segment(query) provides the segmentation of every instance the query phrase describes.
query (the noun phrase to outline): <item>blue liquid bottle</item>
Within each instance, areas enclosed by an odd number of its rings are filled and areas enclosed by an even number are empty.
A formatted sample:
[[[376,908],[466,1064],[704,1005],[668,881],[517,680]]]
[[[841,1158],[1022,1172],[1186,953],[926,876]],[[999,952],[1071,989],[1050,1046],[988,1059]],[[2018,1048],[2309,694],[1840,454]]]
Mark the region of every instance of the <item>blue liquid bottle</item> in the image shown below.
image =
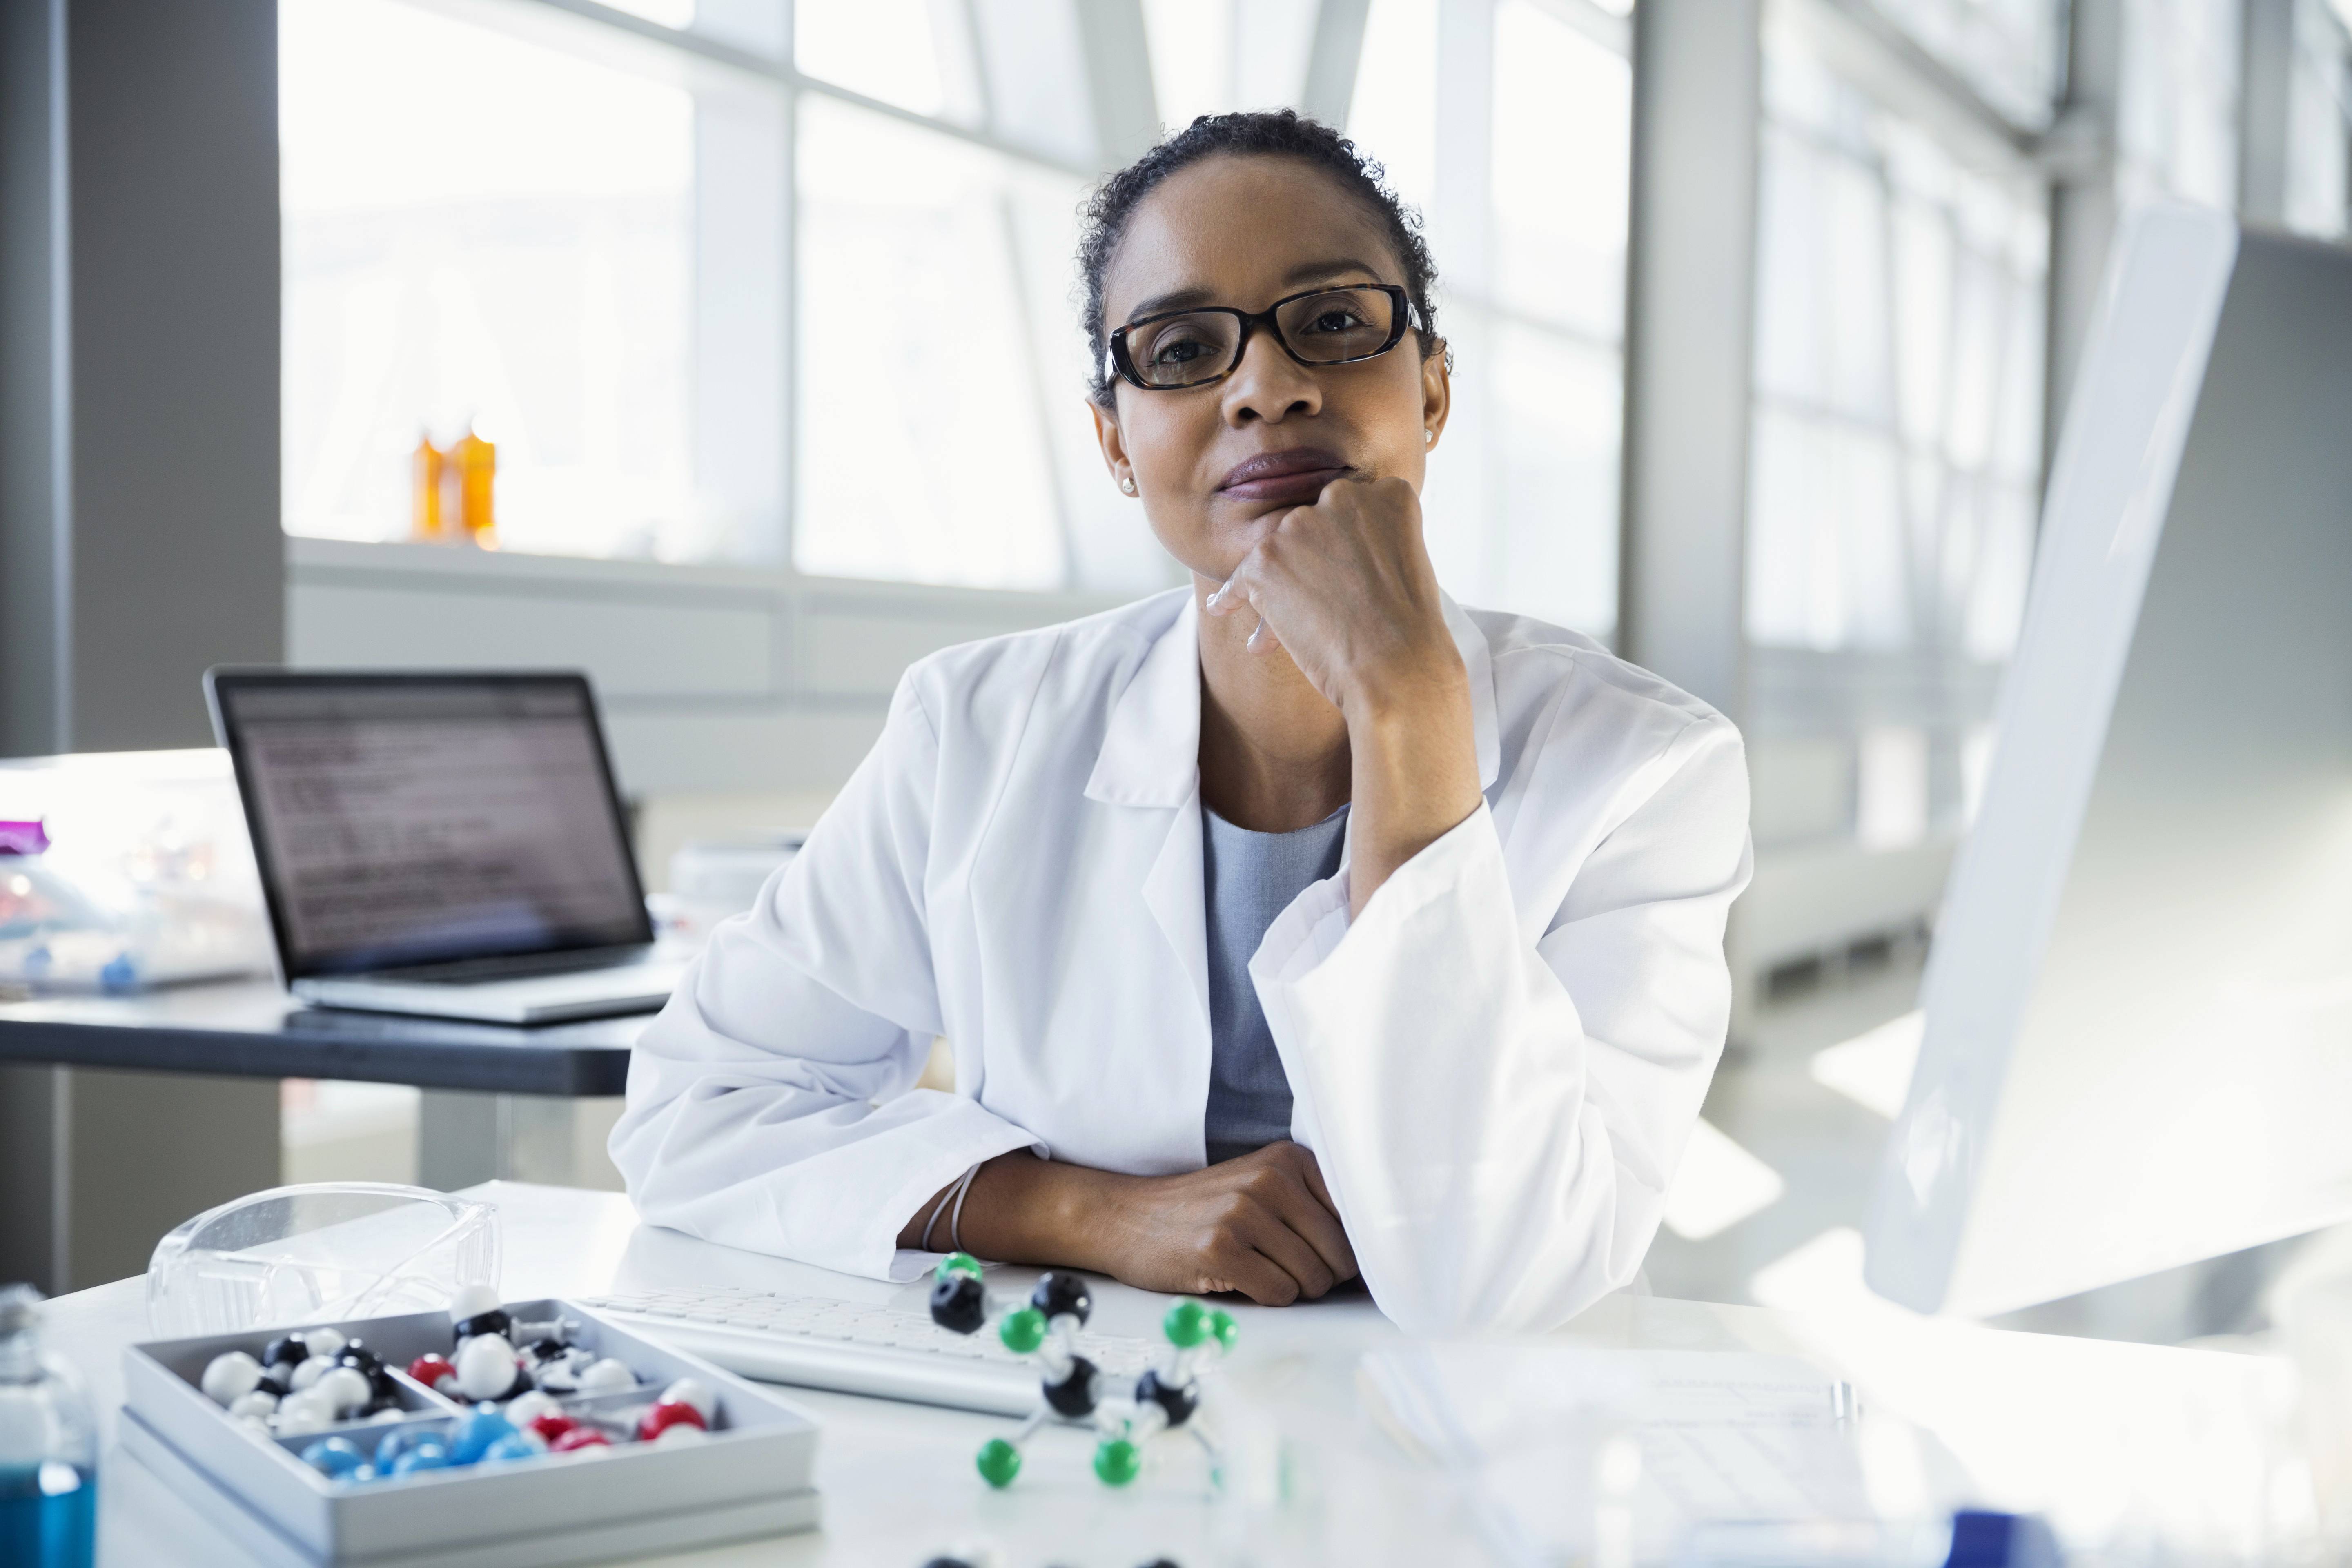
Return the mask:
[[[95,1532],[95,1440],[88,1399],[71,1369],[41,1351],[37,1327],[40,1295],[28,1285],[0,1288],[0,1568],[87,1568],[93,1562]]]

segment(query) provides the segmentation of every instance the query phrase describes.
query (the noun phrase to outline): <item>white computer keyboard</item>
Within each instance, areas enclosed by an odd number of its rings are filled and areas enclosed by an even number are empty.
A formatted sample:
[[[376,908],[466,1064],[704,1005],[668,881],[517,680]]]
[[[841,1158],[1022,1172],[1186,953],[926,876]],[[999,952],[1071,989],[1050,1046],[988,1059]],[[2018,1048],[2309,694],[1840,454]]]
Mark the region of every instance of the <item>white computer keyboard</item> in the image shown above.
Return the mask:
[[[827,1298],[749,1290],[698,1288],[635,1292],[583,1299],[583,1305],[619,1319],[722,1367],[752,1379],[1018,1416],[1027,1415],[1037,1404],[1040,1373],[1037,1364],[1005,1351],[992,1328],[966,1337],[940,1329],[923,1310],[891,1310]],[[1114,1383],[1134,1378],[1149,1366],[1156,1347],[1149,1341],[1080,1332],[1076,1347]]]

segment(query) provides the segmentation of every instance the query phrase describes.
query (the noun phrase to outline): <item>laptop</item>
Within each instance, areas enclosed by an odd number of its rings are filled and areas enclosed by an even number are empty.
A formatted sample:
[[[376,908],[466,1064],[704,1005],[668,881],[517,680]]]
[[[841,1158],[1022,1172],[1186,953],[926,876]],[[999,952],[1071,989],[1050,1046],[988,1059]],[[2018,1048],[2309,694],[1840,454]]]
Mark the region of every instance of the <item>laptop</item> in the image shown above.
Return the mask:
[[[215,734],[231,757],[261,879],[284,982],[298,998],[321,1005],[525,1026],[658,1009],[682,978],[685,960],[657,954],[590,686],[580,673],[316,672],[219,667],[205,677]]]

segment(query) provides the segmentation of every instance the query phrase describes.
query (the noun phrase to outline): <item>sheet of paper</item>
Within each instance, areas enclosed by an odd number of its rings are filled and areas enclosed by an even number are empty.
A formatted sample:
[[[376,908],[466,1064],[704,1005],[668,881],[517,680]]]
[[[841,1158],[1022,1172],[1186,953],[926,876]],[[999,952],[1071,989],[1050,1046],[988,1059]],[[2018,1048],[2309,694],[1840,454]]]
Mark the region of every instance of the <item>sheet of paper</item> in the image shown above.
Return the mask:
[[[1367,1353],[1358,1369],[1365,1411],[1407,1451],[1447,1469],[1465,1483],[1495,1550],[1507,1562],[1544,1564],[1607,1556],[1605,1537],[1617,1531],[1638,1557],[1664,1553],[1695,1525],[1714,1521],[1860,1521],[1874,1518],[1856,1449],[1852,1391],[1794,1359],[1746,1352],[1608,1350],[1580,1347],[1420,1346]]]

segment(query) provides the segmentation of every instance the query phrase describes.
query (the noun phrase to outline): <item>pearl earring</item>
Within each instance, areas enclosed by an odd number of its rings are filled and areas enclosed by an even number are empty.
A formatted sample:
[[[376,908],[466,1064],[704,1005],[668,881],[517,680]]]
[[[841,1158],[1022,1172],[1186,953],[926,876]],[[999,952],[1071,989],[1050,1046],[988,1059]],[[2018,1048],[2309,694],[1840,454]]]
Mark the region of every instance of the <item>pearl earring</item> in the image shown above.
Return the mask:
[[[1135,480],[1130,477],[1120,479],[1120,488],[1123,492],[1130,496],[1137,494],[1137,486]]]
[[[1436,438],[1436,433],[1433,428],[1424,430],[1425,445],[1433,445]]]

